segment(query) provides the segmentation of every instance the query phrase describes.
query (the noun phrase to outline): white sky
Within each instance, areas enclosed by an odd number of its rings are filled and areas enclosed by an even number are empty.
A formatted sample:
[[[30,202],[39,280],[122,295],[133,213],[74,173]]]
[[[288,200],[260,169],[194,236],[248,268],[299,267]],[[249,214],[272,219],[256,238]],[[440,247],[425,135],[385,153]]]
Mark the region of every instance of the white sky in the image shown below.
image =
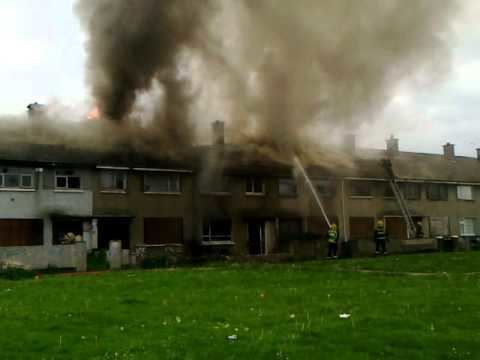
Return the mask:
[[[72,9],[75,0],[0,0],[0,114],[16,114],[24,112],[27,104],[34,101],[46,103],[57,99],[68,106],[88,99],[88,90],[84,83],[85,54],[83,45],[84,37]],[[480,24],[480,0],[459,0],[464,7],[455,24],[456,39],[452,45],[453,57],[452,72],[444,83],[428,89],[402,89],[386,110],[382,118],[362,127],[358,132],[360,145],[383,148],[385,140],[391,133],[400,138],[401,150],[429,152],[441,152],[441,145],[448,141],[457,145],[457,154],[475,156],[475,147],[480,147],[480,123],[477,118],[480,114]]]

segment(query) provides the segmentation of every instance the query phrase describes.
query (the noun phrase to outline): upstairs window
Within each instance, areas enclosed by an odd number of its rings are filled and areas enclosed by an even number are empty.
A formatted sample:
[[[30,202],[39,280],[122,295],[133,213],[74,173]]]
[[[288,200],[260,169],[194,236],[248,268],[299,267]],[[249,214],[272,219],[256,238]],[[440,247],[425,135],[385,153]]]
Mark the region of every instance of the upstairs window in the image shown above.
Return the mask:
[[[459,222],[460,234],[462,236],[471,236],[475,235],[475,218],[465,218]]]
[[[457,186],[457,199],[462,200],[473,200],[473,190],[472,186]]]
[[[24,189],[32,189],[34,186],[34,179],[33,170],[23,169],[10,169],[4,168],[0,174],[0,188],[6,188],[17,189],[15,188]]]
[[[370,182],[358,180],[359,181],[351,181],[350,184],[350,196],[357,197],[370,197],[372,196],[371,191],[371,186]]]
[[[290,178],[281,178],[278,180],[279,194],[280,196],[285,197],[296,197],[297,195],[297,185],[294,179]]]
[[[335,185],[332,181],[326,180],[316,180],[314,183],[315,189],[317,193],[320,197],[334,197],[336,193],[336,190]]]
[[[102,191],[126,191],[127,187],[127,173],[123,171],[112,171],[106,170],[101,172],[100,176],[101,188]]]
[[[214,220],[203,221],[202,242],[206,243],[221,242],[232,242],[232,223],[230,219],[214,219]]]
[[[251,195],[264,195],[265,193],[265,184],[263,180],[259,178],[248,178],[246,184],[246,194]]]
[[[448,188],[446,184],[428,184],[427,189],[427,198],[430,200],[437,201],[441,200],[444,201],[448,200]]]
[[[61,190],[77,190],[81,189],[81,179],[80,175],[76,174],[74,170],[64,170],[62,171],[57,171],[55,177],[55,188]]]
[[[390,182],[386,182],[385,184],[384,182],[384,192],[383,196],[386,198],[394,198],[395,196],[391,185]]]
[[[149,173],[144,175],[144,193],[181,193],[180,180],[180,174]]]
[[[419,200],[421,196],[420,188],[420,184],[416,183],[402,183],[401,186],[405,199],[410,200]]]

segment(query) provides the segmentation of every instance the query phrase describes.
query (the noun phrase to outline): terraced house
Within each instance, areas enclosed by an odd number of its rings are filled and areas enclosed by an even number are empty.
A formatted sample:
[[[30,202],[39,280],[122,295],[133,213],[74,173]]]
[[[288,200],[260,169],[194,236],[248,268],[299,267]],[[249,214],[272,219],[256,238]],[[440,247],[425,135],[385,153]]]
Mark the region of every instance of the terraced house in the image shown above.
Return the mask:
[[[86,251],[94,249],[108,249],[111,240],[121,241],[124,263],[135,262],[139,256],[156,256],[169,247],[186,256],[225,254],[236,256],[254,256],[293,255],[307,257],[324,256],[325,236],[328,226],[306,183],[290,164],[277,162],[263,156],[254,147],[225,144],[223,123],[215,122],[213,128],[213,143],[208,146],[200,146],[188,151],[188,155],[171,158],[141,154],[128,148],[104,153],[43,145],[27,145],[4,146],[0,150],[0,262],[12,262],[39,268],[50,266],[84,269]],[[467,244],[477,238],[480,215],[480,159],[455,156],[454,145],[446,144],[442,155],[400,152],[397,138],[388,139],[386,150],[356,149],[354,136],[346,139],[341,162],[333,166],[308,166],[307,170],[329,219],[339,224],[341,243],[355,254],[373,254],[373,231],[376,220],[383,219],[390,236],[389,251],[398,252],[438,247],[437,236],[456,235]],[[389,158],[410,217],[418,228],[415,237],[409,234],[407,221],[381,160]]]

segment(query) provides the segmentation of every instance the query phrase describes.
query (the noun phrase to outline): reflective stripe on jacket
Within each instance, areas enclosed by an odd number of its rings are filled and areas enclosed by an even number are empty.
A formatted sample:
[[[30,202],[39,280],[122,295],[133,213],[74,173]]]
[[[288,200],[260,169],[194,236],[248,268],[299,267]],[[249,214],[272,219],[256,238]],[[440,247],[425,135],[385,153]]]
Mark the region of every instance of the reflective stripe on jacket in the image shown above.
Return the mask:
[[[327,234],[328,238],[328,242],[332,243],[336,243],[337,241],[337,231],[330,229]]]

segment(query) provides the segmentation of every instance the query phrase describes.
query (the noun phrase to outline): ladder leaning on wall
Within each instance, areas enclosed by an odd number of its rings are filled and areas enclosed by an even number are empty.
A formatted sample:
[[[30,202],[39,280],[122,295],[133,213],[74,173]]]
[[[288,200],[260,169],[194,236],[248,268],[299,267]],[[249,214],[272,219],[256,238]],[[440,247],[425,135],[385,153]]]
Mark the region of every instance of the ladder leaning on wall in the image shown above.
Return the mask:
[[[407,226],[407,238],[412,239],[416,237],[416,228],[414,223],[402,192],[399,187],[393,170],[391,161],[388,159],[382,159],[382,165],[385,170],[391,187],[396,198]]]

